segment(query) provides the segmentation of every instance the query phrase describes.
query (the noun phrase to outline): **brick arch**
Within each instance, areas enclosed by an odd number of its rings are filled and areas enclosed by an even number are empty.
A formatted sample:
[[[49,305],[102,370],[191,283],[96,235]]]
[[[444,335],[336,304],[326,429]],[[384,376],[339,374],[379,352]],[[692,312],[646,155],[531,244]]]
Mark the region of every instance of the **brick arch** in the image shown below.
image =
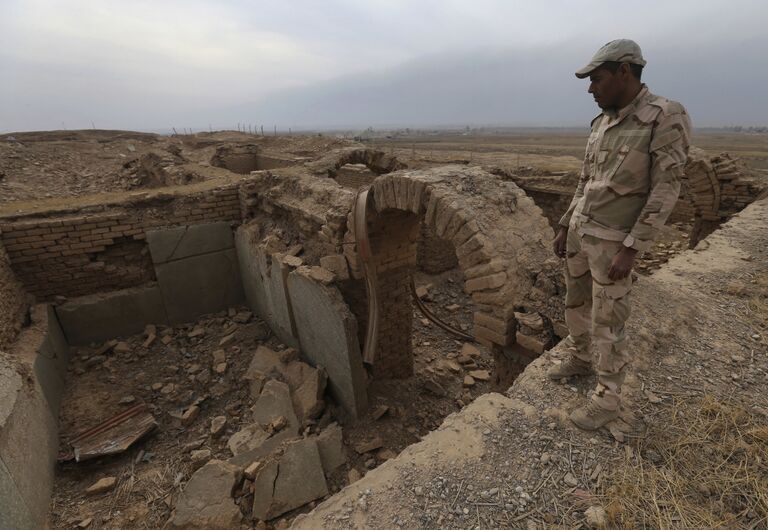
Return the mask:
[[[335,178],[338,170],[342,167],[349,164],[363,164],[374,173],[378,175],[384,174],[399,170],[405,169],[407,166],[392,155],[387,154],[383,151],[364,148],[348,148],[333,151],[327,155],[316,161],[311,162],[306,165],[314,174],[331,178]]]
[[[416,262],[416,250],[420,223],[432,228],[437,236],[451,242],[456,250],[459,266],[465,277],[464,290],[470,294],[475,305],[473,337],[495,352],[500,352],[516,343],[515,307],[536,305],[527,296],[531,290],[536,273],[548,256],[552,231],[541,211],[514,183],[507,182],[478,168],[447,166],[423,171],[402,171],[378,177],[367,192],[366,226],[370,245],[369,270],[376,278],[379,316],[373,367],[373,377],[409,377],[413,369],[411,338],[412,306],[408,289]],[[361,241],[354,233],[349,239]],[[349,228],[354,232],[356,226],[352,221]]]

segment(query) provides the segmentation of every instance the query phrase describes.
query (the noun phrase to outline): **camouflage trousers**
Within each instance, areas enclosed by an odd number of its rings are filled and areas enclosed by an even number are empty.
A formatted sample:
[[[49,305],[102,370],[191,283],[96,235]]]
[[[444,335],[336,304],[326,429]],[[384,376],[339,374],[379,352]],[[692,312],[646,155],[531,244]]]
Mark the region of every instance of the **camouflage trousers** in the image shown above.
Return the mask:
[[[614,410],[619,407],[621,386],[630,357],[625,330],[625,323],[630,314],[630,292],[632,284],[632,274],[621,280],[612,281],[607,276],[613,258],[622,248],[622,242],[604,240],[590,235],[579,235],[577,226],[571,226],[567,235],[565,276],[567,288],[565,317],[569,332],[566,343],[572,355],[591,364],[593,357],[590,345],[594,348],[597,358],[598,385],[592,398],[604,408]]]

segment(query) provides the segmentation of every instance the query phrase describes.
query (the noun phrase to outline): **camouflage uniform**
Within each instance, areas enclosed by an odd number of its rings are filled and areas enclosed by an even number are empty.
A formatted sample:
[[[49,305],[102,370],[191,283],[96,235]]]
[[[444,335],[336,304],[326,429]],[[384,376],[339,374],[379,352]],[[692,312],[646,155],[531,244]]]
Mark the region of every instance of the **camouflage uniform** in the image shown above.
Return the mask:
[[[567,288],[565,318],[570,332],[566,342],[575,357],[590,363],[590,333],[597,356],[598,386],[593,398],[603,408],[614,410],[619,406],[620,389],[630,355],[624,328],[630,313],[629,295],[632,283],[631,275],[624,279],[612,281],[607,276],[613,258],[623,245],[642,252],[648,249],[659,229],[666,221],[676,202],[689,146],[690,120],[682,104],[651,94],[644,85],[632,103],[617,112],[605,111],[594,119],[575,197],[558,224],[569,228],[566,247],[566,280]]]

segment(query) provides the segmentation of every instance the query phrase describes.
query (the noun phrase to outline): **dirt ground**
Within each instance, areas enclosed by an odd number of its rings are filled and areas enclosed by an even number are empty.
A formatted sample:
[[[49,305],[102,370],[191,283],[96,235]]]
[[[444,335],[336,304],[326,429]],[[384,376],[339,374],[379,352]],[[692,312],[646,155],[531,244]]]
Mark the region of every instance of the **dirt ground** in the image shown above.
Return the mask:
[[[260,136],[232,131],[224,131],[191,135],[169,136],[123,131],[81,130],[0,134],[0,203],[17,203],[21,209],[26,202],[44,199],[62,199],[168,185],[185,184],[215,177],[216,173],[206,171],[218,145],[253,144],[266,151],[300,157],[321,155],[328,150],[356,144],[327,135]]]
[[[158,328],[158,339],[147,347],[142,345],[146,338],[143,334],[123,339],[125,345],[99,355],[102,344],[78,348],[72,360],[60,417],[62,449],[66,449],[66,440],[136,403],[147,403],[159,426],[154,432],[122,454],[79,463],[72,461],[58,465],[51,512],[51,529],[69,529],[85,523],[89,529],[161,529],[170,516],[178,495],[195,469],[190,459],[191,451],[209,448],[212,458],[229,459],[232,455],[226,444],[229,437],[250,422],[247,415],[252,402],[244,376],[253,353],[260,344],[279,352],[284,347],[261,320],[252,316],[247,323],[234,322],[233,316],[248,311],[242,306],[182,326]],[[414,314],[415,332],[413,337],[416,376],[406,380],[373,381],[370,388],[371,411],[387,409],[381,418],[364,417],[355,422],[346,419],[343,411],[331,405],[317,424],[326,425],[334,419],[342,423],[348,463],[329,480],[329,490],[334,493],[350,482],[349,473],[354,468],[360,477],[440,425],[443,419],[491,388],[489,383],[478,379],[470,389],[463,386],[464,375],[470,370],[492,370],[492,357],[481,347],[470,365],[457,362],[464,343],[436,327],[416,310]],[[461,289],[462,279],[458,270],[437,275],[419,274],[418,285],[430,286],[423,302],[442,318],[457,328],[470,329],[471,303]],[[226,346],[226,371],[220,375],[214,371],[213,351],[221,348],[219,341],[234,330],[235,340]],[[116,489],[100,495],[87,495],[85,490],[100,478],[117,477]],[[378,453],[357,454],[353,446],[379,436],[385,444]],[[180,418],[184,408],[201,399],[201,413],[191,425],[184,426]],[[226,432],[217,438],[210,434],[211,418],[227,416]],[[315,506],[311,504],[273,522],[276,526]]]

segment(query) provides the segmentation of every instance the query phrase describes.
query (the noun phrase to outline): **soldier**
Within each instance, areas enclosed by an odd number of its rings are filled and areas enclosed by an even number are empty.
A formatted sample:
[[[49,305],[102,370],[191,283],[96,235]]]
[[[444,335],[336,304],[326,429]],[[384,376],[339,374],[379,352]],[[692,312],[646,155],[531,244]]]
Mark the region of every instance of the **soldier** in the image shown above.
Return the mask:
[[[567,287],[565,316],[570,335],[565,340],[570,356],[549,371],[549,378],[556,379],[593,373],[591,344],[597,356],[597,386],[589,402],[571,413],[570,418],[581,429],[594,430],[618,417],[623,379],[632,356],[625,330],[625,323],[630,313],[631,272],[637,254],[647,250],[670,214],[677,200],[689,146],[690,120],[682,104],[652,94],[641,81],[642,70],[646,63],[635,41],[620,39],[608,43],[598,50],[589,64],[575,73],[578,78],[590,78],[589,91],[603,112],[593,120],[577,189],[568,209],[559,222],[560,227],[553,244],[556,255],[566,258],[565,275]]]

